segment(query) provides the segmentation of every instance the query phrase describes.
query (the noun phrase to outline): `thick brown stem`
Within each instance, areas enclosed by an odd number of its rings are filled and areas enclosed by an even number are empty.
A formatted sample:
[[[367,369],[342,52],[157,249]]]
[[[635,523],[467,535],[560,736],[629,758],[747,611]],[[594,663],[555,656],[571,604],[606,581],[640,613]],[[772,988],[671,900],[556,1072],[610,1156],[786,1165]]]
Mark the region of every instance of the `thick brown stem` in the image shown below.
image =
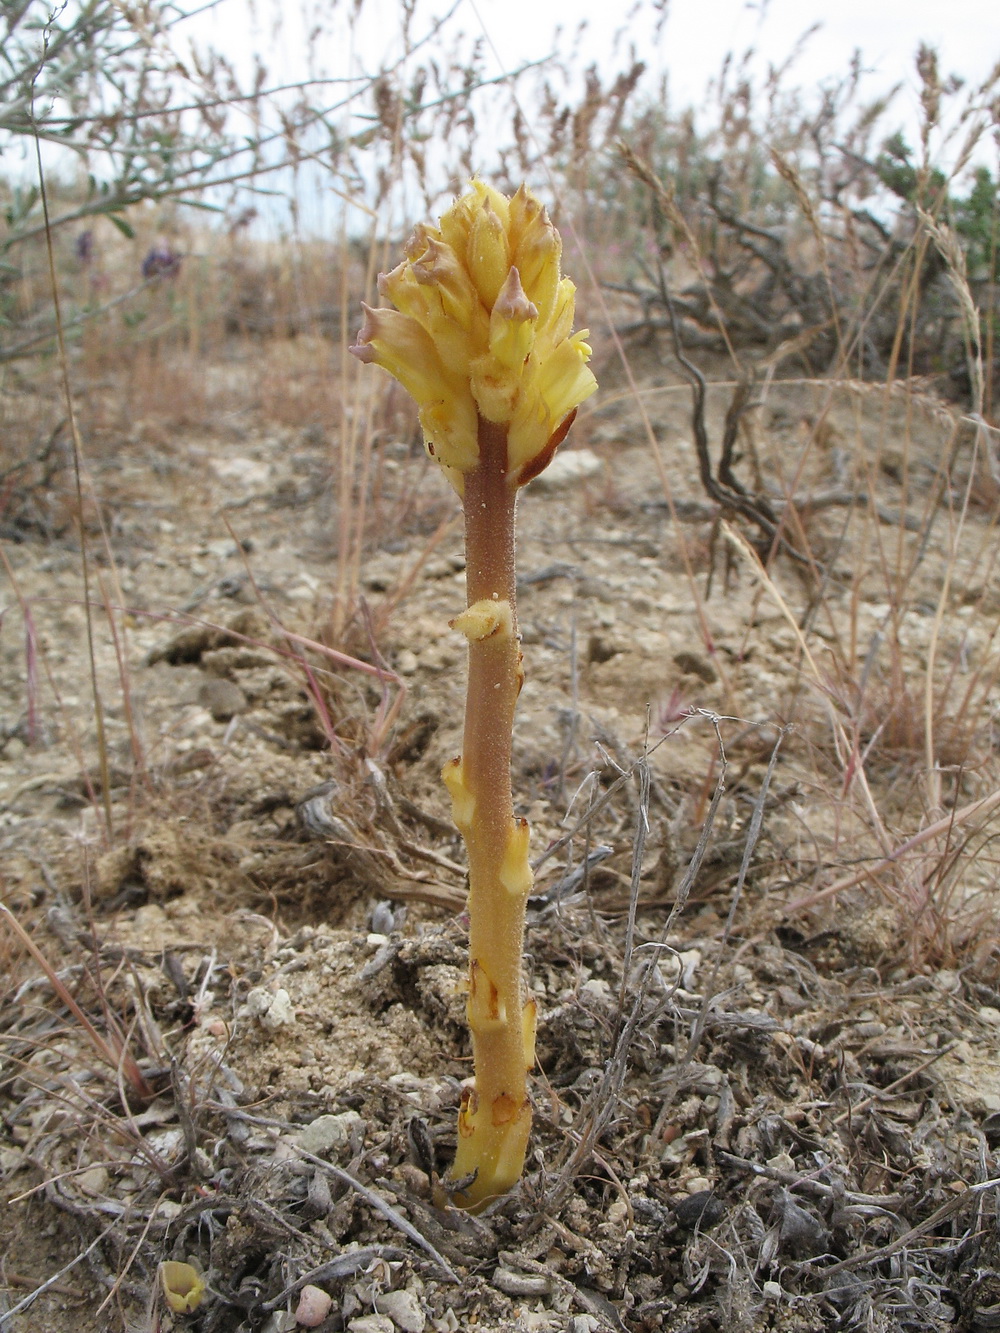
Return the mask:
[[[460,1113],[458,1147],[452,1174],[456,1180],[475,1175],[474,1181],[454,1197],[461,1207],[476,1208],[510,1188],[521,1175],[531,1118],[525,1074],[533,1060],[534,1004],[522,1000],[522,951],[526,900],[531,887],[526,820],[514,821],[510,775],[512,724],[522,678],[515,609],[514,520],[516,489],[508,480],[506,428],[480,421],[478,466],[464,477],[468,610],[454,623],[469,639],[469,672],[463,755],[446,767],[444,776],[453,798],[455,819],[467,845],[470,874],[470,968],[468,1014],[473,1040],[475,1087],[466,1093]]]

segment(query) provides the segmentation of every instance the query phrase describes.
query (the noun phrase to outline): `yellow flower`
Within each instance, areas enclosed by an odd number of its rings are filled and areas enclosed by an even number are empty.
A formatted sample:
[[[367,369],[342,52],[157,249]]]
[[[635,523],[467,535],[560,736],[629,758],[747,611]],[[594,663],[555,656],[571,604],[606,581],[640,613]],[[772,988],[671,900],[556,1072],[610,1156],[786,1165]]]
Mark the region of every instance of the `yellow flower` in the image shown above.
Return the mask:
[[[477,466],[479,420],[508,427],[508,474],[512,484],[521,485],[544,468],[567,432],[578,407],[598,386],[587,364],[591,354],[584,330],[572,335],[576,287],[560,273],[561,241],[542,204],[522,185],[510,199],[478,180],[441,218],[438,228],[420,223],[404,249],[405,259],[390,273],[379,276],[379,291],[396,309],[365,309],[365,321],[351,352],[388,370],[416,400],[427,449],[461,492],[463,475]]]

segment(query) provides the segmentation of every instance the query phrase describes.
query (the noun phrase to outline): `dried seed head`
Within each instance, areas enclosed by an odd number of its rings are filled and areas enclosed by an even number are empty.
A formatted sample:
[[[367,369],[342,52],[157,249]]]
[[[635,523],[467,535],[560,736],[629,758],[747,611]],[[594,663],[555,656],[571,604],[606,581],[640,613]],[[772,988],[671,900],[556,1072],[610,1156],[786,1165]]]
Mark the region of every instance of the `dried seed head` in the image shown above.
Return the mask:
[[[561,241],[542,204],[523,185],[510,199],[478,180],[442,217],[437,228],[420,223],[404,248],[405,259],[392,271],[379,277],[379,291],[396,309],[365,310],[365,321],[351,352],[388,370],[416,400],[428,452],[440,463],[457,489],[478,461],[478,419],[508,427],[508,472],[513,485],[522,484],[546,465],[563,437],[578,405],[596,389],[585,331],[572,335],[576,287],[560,273]]]

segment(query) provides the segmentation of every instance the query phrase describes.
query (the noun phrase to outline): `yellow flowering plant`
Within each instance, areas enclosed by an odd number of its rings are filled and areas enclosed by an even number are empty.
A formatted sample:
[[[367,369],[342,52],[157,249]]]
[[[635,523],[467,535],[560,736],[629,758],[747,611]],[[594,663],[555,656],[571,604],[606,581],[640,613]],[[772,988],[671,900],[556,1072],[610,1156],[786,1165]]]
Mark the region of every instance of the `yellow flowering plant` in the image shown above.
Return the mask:
[[[462,756],[447,763],[443,775],[469,859],[470,968],[467,1013],[473,1041],[474,1081],[464,1092],[459,1113],[457,1154],[445,1187],[458,1205],[475,1211],[513,1186],[522,1173],[531,1120],[526,1075],[534,1062],[535,1002],[524,997],[522,959],[525,907],[532,885],[527,821],[514,817],[510,769],[513,714],[523,678],[515,602],[514,521],[517,490],[546,467],[571,426],[578,407],[598,386],[588,364],[587,331],[572,333],[576,287],[560,273],[561,241],[542,204],[522,185],[511,199],[477,179],[434,226],[419,224],[405,247],[403,262],[379,279],[379,292],[394,308],[364,306],[364,324],[351,352],[388,370],[416,400],[426,447],[464,501],[468,608],[451,623],[468,641],[468,683]]]

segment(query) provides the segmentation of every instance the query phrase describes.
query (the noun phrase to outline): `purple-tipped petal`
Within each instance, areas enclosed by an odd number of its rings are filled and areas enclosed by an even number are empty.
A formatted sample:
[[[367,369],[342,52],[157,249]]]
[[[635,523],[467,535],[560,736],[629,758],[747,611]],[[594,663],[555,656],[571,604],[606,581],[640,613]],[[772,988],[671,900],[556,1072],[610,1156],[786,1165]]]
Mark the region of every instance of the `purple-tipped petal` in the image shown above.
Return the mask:
[[[370,344],[376,333],[373,309],[362,301],[361,303],[364,316],[363,324],[357,335],[355,343],[349,347],[348,351],[363,363],[369,364],[375,361],[376,355]]]
[[[516,266],[512,266],[495,302],[493,310],[499,317],[520,322],[538,319],[538,309],[528,298],[522,285],[519,272]]]

